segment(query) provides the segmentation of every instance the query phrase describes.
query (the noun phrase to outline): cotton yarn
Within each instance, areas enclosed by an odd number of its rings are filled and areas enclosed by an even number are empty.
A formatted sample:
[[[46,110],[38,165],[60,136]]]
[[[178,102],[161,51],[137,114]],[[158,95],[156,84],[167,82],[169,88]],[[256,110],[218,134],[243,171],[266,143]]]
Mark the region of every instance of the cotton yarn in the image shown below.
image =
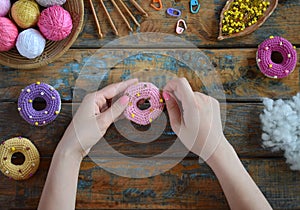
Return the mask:
[[[38,22],[39,29],[46,39],[54,41],[59,41],[64,39],[71,33],[73,25],[71,16],[69,12],[61,7],[62,6],[52,6],[42,11],[40,18]]]
[[[23,119],[32,125],[39,126],[43,126],[55,120],[59,113],[61,108],[61,99],[59,93],[51,86],[45,83],[37,82],[24,88],[21,93],[18,100],[18,110]],[[41,98],[45,101],[46,105],[44,109],[40,110],[36,110],[33,106],[33,103],[36,98]]]
[[[38,21],[40,14],[39,6],[38,5],[35,1],[31,0],[20,0],[16,2],[12,5],[11,12],[12,17],[16,23],[19,27],[25,29],[35,26]]]
[[[0,17],[2,17],[6,16],[10,9],[11,5],[10,0],[0,0]]]
[[[33,59],[39,56],[43,53],[46,44],[46,40],[45,39],[38,30],[30,28],[31,29],[27,29],[21,32],[18,37],[16,42],[16,46],[19,53],[23,56],[30,59]]]
[[[16,40],[18,36],[18,30],[14,23],[9,19],[5,17],[0,17],[0,52],[5,51],[7,51],[11,49],[15,46]]]
[[[265,75],[272,78],[278,79],[283,78],[289,75],[295,69],[297,62],[297,53],[295,47],[287,40],[281,37],[277,36],[270,36],[270,38],[261,43],[258,48],[256,58],[257,64],[261,72]],[[276,53],[280,55],[283,61],[278,61],[276,62],[272,60],[272,53]]]
[[[44,7],[49,7],[57,5],[61,6],[62,5],[67,1],[65,0],[36,0],[36,2],[40,5]]]
[[[129,102],[124,114],[126,118],[140,125],[145,125],[149,124],[159,117],[163,110],[164,106],[164,102],[162,98],[159,90],[154,84],[147,82],[142,82],[135,85],[131,86],[126,90],[125,91],[124,95],[127,95],[129,98]],[[150,107],[144,110],[141,110],[138,106],[138,104],[142,99],[145,103],[145,101],[149,101],[150,105]]]

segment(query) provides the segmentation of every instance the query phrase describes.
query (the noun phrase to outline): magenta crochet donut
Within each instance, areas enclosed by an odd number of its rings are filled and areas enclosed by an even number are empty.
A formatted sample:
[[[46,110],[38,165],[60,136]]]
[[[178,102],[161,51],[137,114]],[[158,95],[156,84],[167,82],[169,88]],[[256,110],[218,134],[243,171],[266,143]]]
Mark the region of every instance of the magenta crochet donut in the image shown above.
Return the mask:
[[[136,123],[141,125],[145,125],[149,124],[158,117],[159,117],[163,110],[164,106],[164,102],[162,98],[159,90],[154,84],[147,82],[142,82],[129,87],[125,92],[124,94],[128,96],[129,96],[129,101],[128,106],[124,112],[124,114],[126,118]],[[140,109],[140,105],[146,104],[144,103],[148,101],[150,106],[144,109]]]
[[[270,38],[266,40],[259,45],[256,57],[257,64],[261,72],[265,75],[272,78],[283,78],[287,76],[295,69],[297,62],[297,54],[296,49],[290,42],[285,39],[281,37],[275,36],[277,37],[270,36]]]

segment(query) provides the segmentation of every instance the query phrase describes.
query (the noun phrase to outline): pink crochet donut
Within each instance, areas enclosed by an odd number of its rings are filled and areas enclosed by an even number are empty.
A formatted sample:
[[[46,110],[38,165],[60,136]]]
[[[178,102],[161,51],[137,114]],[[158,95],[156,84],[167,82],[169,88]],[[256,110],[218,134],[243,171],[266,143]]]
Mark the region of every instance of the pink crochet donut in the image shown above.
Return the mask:
[[[124,94],[128,96],[129,96],[129,101],[128,106],[124,112],[125,117],[130,120],[136,123],[141,125],[145,125],[149,124],[158,117],[159,117],[163,110],[164,106],[164,102],[162,98],[159,90],[154,84],[147,82],[142,82],[129,87],[125,92]],[[138,106],[143,104],[147,101],[149,101],[150,106],[143,110]]]
[[[296,48],[287,40],[281,37],[275,36],[277,37],[270,36],[270,38],[266,40],[259,45],[256,57],[257,64],[261,72],[265,75],[269,77],[277,79],[278,78],[283,78],[287,76],[295,69],[297,62],[297,55]]]

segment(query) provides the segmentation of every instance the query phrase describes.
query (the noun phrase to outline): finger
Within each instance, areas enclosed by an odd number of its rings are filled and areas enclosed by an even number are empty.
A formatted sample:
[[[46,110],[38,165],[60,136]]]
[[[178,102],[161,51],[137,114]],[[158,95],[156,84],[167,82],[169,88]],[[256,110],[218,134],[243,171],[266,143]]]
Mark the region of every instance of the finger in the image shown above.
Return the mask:
[[[197,116],[197,115],[198,114],[194,113],[196,105],[196,102],[193,90],[192,89],[188,82],[185,78],[177,78],[168,82],[164,89],[164,91],[166,91],[175,95],[177,99],[181,102],[183,110],[183,118],[186,126],[189,122],[193,122],[193,118]]]
[[[163,94],[163,95],[166,105],[169,116],[171,126],[174,131],[174,132],[178,134],[180,126],[181,126],[181,114],[180,109],[176,101],[168,92],[164,91]]]
[[[123,96],[117,100],[112,106],[105,111],[106,112],[101,113],[100,117],[97,119],[100,126],[104,126],[107,129],[119,116],[123,113],[127,106],[129,101],[129,97],[127,96]]]
[[[132,79],[125,81],[109,85],[105,87],[96,93],[101,97],[103,97],[107,99],[111,99],[117,95],[123,92],[130,86],[138,82],[138,79]]]

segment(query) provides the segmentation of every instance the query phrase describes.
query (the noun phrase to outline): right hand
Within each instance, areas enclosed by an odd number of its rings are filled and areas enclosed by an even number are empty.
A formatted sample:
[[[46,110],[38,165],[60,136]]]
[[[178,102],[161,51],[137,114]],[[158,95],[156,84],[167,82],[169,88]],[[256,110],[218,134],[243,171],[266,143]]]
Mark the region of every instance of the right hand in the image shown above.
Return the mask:
[[[170,120],[170,123],[173,130],[188,149],[201,157],[205,161],[213,154],[221,141],[226,141],[223,132],[220,114],[220,109],[219,102],[214,98],[198,92],[193,92],[191,87],[185,78],[178,78],[168,82],[164,89],[163,94]]]

